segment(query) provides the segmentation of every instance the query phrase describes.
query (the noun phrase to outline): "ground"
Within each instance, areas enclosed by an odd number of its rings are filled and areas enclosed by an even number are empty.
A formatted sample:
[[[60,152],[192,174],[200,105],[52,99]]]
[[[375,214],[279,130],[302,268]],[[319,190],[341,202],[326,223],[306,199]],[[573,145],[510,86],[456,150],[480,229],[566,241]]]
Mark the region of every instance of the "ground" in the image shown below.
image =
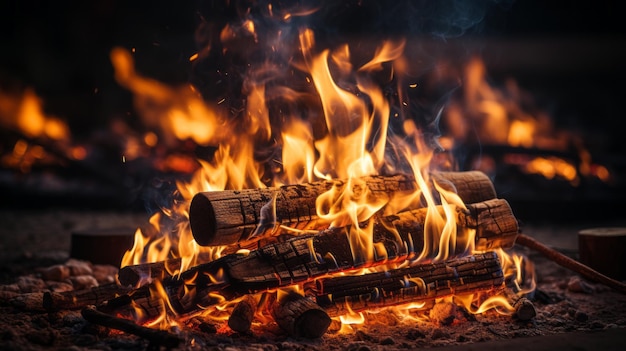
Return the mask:
[[[514,350],[621,350],[626,348],[626,296],[602,285],[581,281],[577,274],[561,267],[529,249],[516,246],[514,250],[524,254],[535,264],[537,275],[537,292],[530,297],[537,310],[537,316],[529,321],[523,321],[491,311],[478,315],[471,315],[462,309],[458,310],[454,321],[449,325],[441,325],[432,321],[426,313],[412,314],[410,319],[391,311],[385,311],[366,319],[366,323],[340,332],[334,323],[322,338],[313,340],[288,338],[274,323],[256,323],[249,334],[238,334],[219,324],[214,328],[197,328],[181,331],[184,342],[177,350],[389,350],[416,349],[461,350],[493,350],[503,348]],[[147,214],[57,209],[33,211],[0,210],[0,284],[11,284],[20,276],[35,274],[37,268],[65,262],[68,258],[71,234],[75,230],[116,226],[142,226],[148,219]],[[16,307],[5,300],[0,300],[0,350],[143,350],[149,346],[147,340],[92,325],[82,318],[79,311],[65,311],[54,313],[28,312]],[[522,232],[572,257],[576,257],[577,233],[580,229],[603,226],[626,225],[620,222],[592,223],[525,223]]]

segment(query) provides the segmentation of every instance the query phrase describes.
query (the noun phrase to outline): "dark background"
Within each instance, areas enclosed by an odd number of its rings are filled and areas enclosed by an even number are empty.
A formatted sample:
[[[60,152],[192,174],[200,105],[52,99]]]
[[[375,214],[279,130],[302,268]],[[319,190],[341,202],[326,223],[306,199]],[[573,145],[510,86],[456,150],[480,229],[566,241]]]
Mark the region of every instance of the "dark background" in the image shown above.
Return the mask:
[[[114,114],[127,112],[130,107],[130,96],[114,82],[108,53],[115,45],[134,49],[139,72],[171,83],[189,81],[193,74],[188,58],[197,51],[194,34],[202,16],[209,20],[236,17],[235,1],[225,7],[222,1],[103,1],[3,1],[0,5],[0,28],[2,35],[0,46],[0,86],[32,86],[45,100],[45,109],[69,120],[75,134],[97,127]],[[602,90],[607,96],[601,101],[591,101],[581,108],[595,121],[601,120],[611,126],[619,116],[607,116],[612,99],[619,102],[623,83],[626,34],[618,1],[544,1],[538,0],[508,1],[370,1],[359,1],[303,1],[325,4],[309,25],[332,36],[406,35],[410,37],[429,39],[450,45],[479,40],[488,53],[490,73],[495,77],[508,74],[530,90],[546,85],[570,89],[576,97],[567,102],[573,111],[581,93]],[[519,43],[522,53],[511,54],[511,43]],[[543,43],[549,41],[546,46],[534,47],[528,43]],[[557,91],[555,98],[570,98]],[[544,75],[543,82],[535,78]],[[560,80],[568,82],[559,86]]]
[[[591,143],[596,142],[602,157],[623,159],[626,152],[622,127],[624,116],[623,98],[626,73],[626,34],[618,1],[543,1],[539,0],[425,1],[400,0],[396,1],[330,1],[274,1],[276,8],[288,8],[295,3],[309,5],[322,4],[321,10],[306,20],[323,38],[332,42],[349,38],[362,40],[382,36],[405,36],[409,38],[408,46],[420,46],[424,54],[436,56],[441,47],[453,47],[450,52],[467,54],[477,52],[484,57],[490,78],[497,82],[513,76],[521,87],[535,95],[538,104],[549,110],[558,126],[584,132]],[[188,58],[200,49],[194,35],[202,19],[224,23],[239,16],[238,9],[246,7],[246,1],[183,1],[4,1],[0,3],[0,88],[8,91],[31,87],[43,98],[45,111],[63,118],[69,123],[74,140],[88,139],[93,131],[105,127],[113,116],[123,116],[131,126],[141,124],[132,110],[132,96],[114,81],[109,55],[112,48],[118,46],[135,49],[134,55],[139,73],[173,84],[200,80]],[[256,1],[259,9],[268,1]]]

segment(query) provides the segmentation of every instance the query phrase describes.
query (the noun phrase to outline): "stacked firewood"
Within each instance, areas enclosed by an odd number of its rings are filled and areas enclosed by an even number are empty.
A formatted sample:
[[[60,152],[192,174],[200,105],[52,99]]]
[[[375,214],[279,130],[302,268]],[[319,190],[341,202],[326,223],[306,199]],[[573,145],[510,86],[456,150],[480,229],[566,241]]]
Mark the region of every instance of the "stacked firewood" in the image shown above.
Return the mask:
[[[475,231],[474,247],[480,253],[470,254],[465,247],[453,247],[446,261],[415,260],[429,242],[423,237],[428,209],[418,205],[398,213],[384,209],[369,222],[377,248],[372,258],[355,255],[348,240],[352,226],[330,227],[316,215],[316,201],[319,195],[333,188],[339,191],[350,183],[327,181],[274,188],[198,193],[190,205],[190,224],[195,240],[202,245],[226,245],[228,254],[216,260],[197,265],[175,276],[169,276],[172,267],[180,266],[179,259],[125,267],[118,272],[119,284],[111,284],[85,290],[44,294],[43,305],[47,310],[74,309],[95,305],[82,315],[96,323],[107,324],[139,335],[152,334],[139,324],[129,328],[127,321],[119,321],[117,317],[136,318],[140,309],[143,321],[163,314],[163,296],[154,296],[154,290],[164,291],[169,301],[167,305],[178,318],[190,318],[198,315],[207,307],[228,301],[235,303],[228,324],[235,331],[246,332],[260,309],[268,311],[282,329],[293,336],[318,337],[325,333],[333,317],[352,311],[360,311],[420,301],[429,301],[448,296],[502,290],[505,280],[498,257],[491,249],[512,247],[518,235],[518,223],[506,201],[497,197],[491,181],[482,172],[434,172],[431,177],[441,187],[456,193],[466,205],[467,209],[458,209],[454,216],[459,234],[468,228]],[[350,190],[366,193],[369,198],[385,200],[413,193],[417,190],[417,182],[409,175],[367,177],[359,180],[360,189]],[[357,275],[352,273],[362,268],[386,267],[370,273]],[[300,288],[301,294],[293,292],[294,285]]]

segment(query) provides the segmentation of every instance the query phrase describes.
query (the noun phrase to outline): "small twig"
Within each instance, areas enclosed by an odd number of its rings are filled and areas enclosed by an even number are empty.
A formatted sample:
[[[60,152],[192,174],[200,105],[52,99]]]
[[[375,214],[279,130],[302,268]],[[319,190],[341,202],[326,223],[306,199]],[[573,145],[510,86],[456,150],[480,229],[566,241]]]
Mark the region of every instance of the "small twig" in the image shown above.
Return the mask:
[[[622,293],[626,294],[626,284],[611,278],[553,249],[524,234],[519,234],[516,240],[516,243],[535,250],[539,252],[549,259],[560,265],[573,271],[592,281],[601,283]]]
[[[163,346],[169,349],[177,347],[182,341],[179,337],[166,331],[149,328],[137,324],[130,320],[120,318],[101,312],[89,307],[82,310],[81,313],[84,318],[91,323],[118,330],[141,337],[149,341],[153,345]]]

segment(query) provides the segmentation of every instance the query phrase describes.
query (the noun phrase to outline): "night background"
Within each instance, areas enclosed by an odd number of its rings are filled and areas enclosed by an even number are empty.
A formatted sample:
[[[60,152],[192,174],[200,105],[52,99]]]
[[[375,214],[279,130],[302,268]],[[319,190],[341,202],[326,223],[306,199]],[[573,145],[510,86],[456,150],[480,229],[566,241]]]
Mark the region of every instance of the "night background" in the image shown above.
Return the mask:
[[[513,77],[523,89],[534,95],[538,104],[550,112],[556,124],[566,129],[585,131],[589,142],[599,142],[602,157],[616,159],[623,167],[625,151],[622,126],[626,49],[626,33],[617,1],[486,1],[362,1],[299,1],[306,5],[321,3],[321,10],[312,16],[309,25],[319,32],[322,40],[335,41],[404,36],[409,38],[408,48],[414,43],[419,51],[434,57],[452,47],[455,54],[481,53],[485,61],[489,77],[496,82]],[[169,84],[191,82],[200,86],[208,80],[188,59],[202,47],[195,33],[203,19],[210,22],[225,23],[239,15],[237,9],[247,2],[201,1],[97,1],[84,2],[4,1],[0,4],[0,90],[17,91],[30,87],[43,99],[45,111],[68,122],[74,140],[89,140],[113,118],[122,118],[132,127],[141,128],[141,122],[133,111],[131,93],[116,83],[109,57],[112,47],[133,48],[138,72]],[[275,2],[287,6],[296,2]]]

